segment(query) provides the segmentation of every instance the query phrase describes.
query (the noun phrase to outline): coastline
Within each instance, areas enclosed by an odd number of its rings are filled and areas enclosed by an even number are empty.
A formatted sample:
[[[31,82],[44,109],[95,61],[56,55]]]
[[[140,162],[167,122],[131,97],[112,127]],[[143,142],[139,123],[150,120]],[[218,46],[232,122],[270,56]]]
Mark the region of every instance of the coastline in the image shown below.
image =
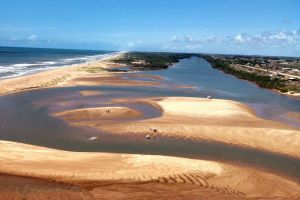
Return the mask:
[[[109,68],[112,66],[116,67],[120,65],[107,62],[109,60],[122,54],[123,53],[118,53],[118,54],[111,56],[98,60],[91,62],[80,64],[62,66],[55,69],[45,70],[47,71],[42,71],[32,74],[23,75],[18,77],[14,77],[6,79],[0,80],[0,95],[3,95],[23,91],[45,88],[65,86],[64,83],[69,80],[89,74],[88,70],[93,70],[101,72],[102,74],[106,74],[103,69]]]
[[[139,184],[145,187],[149,184],[158,184],[162,189],[172,185],[183,186],[188,188],[197,186],[198,192],[197,197],[212,199],[214,197],[228,199],[270,198],[275,196],[279,198],[300,197],[299,183],[280,176],[253,168],[237,165],[225,164],[221,162],[165,156],[113,153],[96,153],[88,152],[84,153],[64,151],[7,141],[0,141],[0,173],[18,177],[31,178],[37,178],[47,181],[53,181],[78,187],[89,195],[100,196],[103,192],[103,186],[110,185],[114,187],[121,185]],[[105,120],[109,119],[135,117],[141,115],[135,111],[124,108],[103,108],[95,107],[95,109],[70,110],[60,113],[56,113],[56,117],[62,118],[72,125],[79,126],[85,126],[107,131],[112,134],[131,134],[145,135],[151,126],[158,130],[157,137],[177,137],[181,139],[204,140],[214,141],[266,150],[276,153],[282,153],[299,158],[299,131],[283,124],[261,119],[255,116],[252,110],[242,104],[235,101],[180,97],[166,97],[168,98],[144,99],[114,99],[120,102],[142,102],[150,104],[162,111],[162,116],[148,120],[117,123],[112,127]],[[76,86],[81,85],[120,85],[129,86],[133,85],[146,86],[160,85],[155,81],[162,80],[154,76],[150,81],[122,79],[118,72],[110,72],[103,70],[122,66],[124,65],[108,62],[112,58],[108,59],[91,63],[65,67],[21,77],[0,81],[0,95],[43,88]],[[111,109],[111,118],[98,118],[100,112],[101,116],[106,109]],[[82,91],[82,95],[92,96],[102,94],[89,91]],[[172,198],[174,194],[166,192]],[[77,122],[72,122],[73,118]],[[265,138],[270,138],[266,142]],[[110,191],[111,195],[116,195]],[[83,110],[86,115],[82,114]],[[100,121],[104,119],[104,123]]]

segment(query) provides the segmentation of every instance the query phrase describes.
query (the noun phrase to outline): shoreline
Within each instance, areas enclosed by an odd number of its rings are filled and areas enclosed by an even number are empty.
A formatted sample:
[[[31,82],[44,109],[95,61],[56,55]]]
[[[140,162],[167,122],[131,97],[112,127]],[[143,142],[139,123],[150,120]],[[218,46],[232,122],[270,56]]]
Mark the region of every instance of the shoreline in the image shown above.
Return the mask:
[[[261,89],[265,89],[273,92],[280,95],[289,97],[297,99],[300,99],[300,93],[291,93],[290,91],[286,92],[281,92],[280,90],[273,88],[268,88],[262,87],[258,84],[252,81],[245,79],[240,78],[232,74],[224,72],[223,70],[218,68],[213,68],[217,70],[218,70],[223,73],[227,75],[230,75],[240,80],[249,82],[249,83],[253,84]]]
[[[252,80],[243,79],[238,77],[233,74],[224,72],[222,69],[213,67],[214,69],[218,70],[223,73],[227,75],[230,75],[240,80],[246,81],[252,84],[253,84],[261,89],[264,89],[269,90],[273,92],[284,96],[291,97],[296,99],[300,99],[300,93],[293,92],[287,91],[289,92],[282,92],[278,89],[274,88],[266,88],[261,86],[255,82],[251,81]],[[211,63],[207,61],[208,63],[212,65]]]
[[[267,87],[265,83],[259,82],[257,81],[263,77],[263,76],[262,75],[258,75],[255,73],[248,72],[244,70],[240,70],[236,69],[230,65],[222,61],[214,60],[214,58],[213,58],[205,56],[204,57],[200,57],[210,64],[213,68],[222,72],[229,75],[233,76],[238,79],[242,80],[247,81],[254,84],[258,87],[263,89],[267,89],[282,95],[292,97],[297,99],[300,98],[300,93],[298,92],[291,91],[283,92],[279,89],[281,88],[276,88],[275,86],[271,87]],[[254,76],[262,76],[257,79],[256,78],[256,77],[253,79]],[[272,82],[272,79],[270,79],[269,82]],[[268,76],[264,76],[264,77],[268,77],[269,78]]]
[[[118,54],[90,62],[80,64],[68,65],[63,66],[53,69],[37,72],[33,74],[28,74],[17,77],[14,77],[0,80],[0,96],[4,95],[18,92],[44,88],[58,87],[64,84],[66,81],[88,74],[87,70],[91,70],[95,69],[104,74],[106,73],[102,69],[108,68],[113,65],[115,67],[119,66],[121,65],[106,62],[113,58],[123,54],[124,53],[116,53]]]
[[[18,68],[14,69],[14,67],[20,67],[39,66],[35,68],[30,68],[25,71],[11,75],[7,76],[4,76],[0,77],[0,80],[5,80],[17,78],[24,76],[32,75],[37,73],[58,69],[65,67],[69,67],[74,66],[87,64],[92,63],[96,61],[101,61],[119,54],[125,53],[127,52],[119,51],[120,52],[114,51],[116,52],[108,52],[100,54],[82,55],[79,57],[62,58],[54,60],[44,61],[32,61],[38,63],[11,63],[5,67],[12,68],[12,69],[14,73],[14,70],[18,71]],[[76,62],[74,61],[73,63],[73,60],[77,60]]]

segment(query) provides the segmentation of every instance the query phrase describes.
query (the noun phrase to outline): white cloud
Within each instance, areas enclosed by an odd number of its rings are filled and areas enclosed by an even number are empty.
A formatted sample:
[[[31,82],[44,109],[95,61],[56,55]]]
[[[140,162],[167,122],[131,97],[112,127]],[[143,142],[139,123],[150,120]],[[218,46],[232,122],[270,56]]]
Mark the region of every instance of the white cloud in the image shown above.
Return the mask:
[[[234,36],[231,35],[218,37],[214,36],[214,35],[197,38],[189,36],[180,36],[174,35],[171,41],[165,43],[163,48],[169,48],[171,45],[174,48],[195,49],[203,46],[214,45],[222,45],[239,46],[241,45],[251,47],[259,48],[272,47],[276,48],[300,46],[300,30],[289,31],[281,30],[274,32],[267,32],[267,31],[257,34],[239,33]]]
[[[244,33],[240,33],[235,36],[234,39],[235,43],[252,46],[266,47],[264,46],[280,47],[291,46],[300,45],[300,34],[298,30],[290,31],[280,30],[282,31],[270,32],[263,32],[259,34],[252,35]]]
[[[174,35],[172,38],[172,40],[164,43],[163,46],[164,49],[168,49],[168,48],[172,47],[172,49],[187,49],[191,50],[196,49],[202,46],[202,41],[198,40],[191,36],[178,36]]]
[[[244,43],[244,39],[242,35],[243,34],[239,34],[234,37],[234,38],[236,42],[240,43]]]
[[[28,40],[34,41],[35,40],[39,37],[38,36],[33,34],[34,35],[30,35],[28,38]]]
[[[212,35],[208,35],[200,37],[189,36],[187,35],[182,36],[178,35],[173,35],[169,40],[160,42],[155,45],[160,45],[160,48],[165,51],[196,52],[215,52],[240,53],[269,54],[271,52],[270,54],[295,55],[299,54],[300,48],[300,30],[286,31],[288,30],[279,30],[277,31],[266,31],[258,33],[239,33],[232,35],[224,35],[220,36]]]

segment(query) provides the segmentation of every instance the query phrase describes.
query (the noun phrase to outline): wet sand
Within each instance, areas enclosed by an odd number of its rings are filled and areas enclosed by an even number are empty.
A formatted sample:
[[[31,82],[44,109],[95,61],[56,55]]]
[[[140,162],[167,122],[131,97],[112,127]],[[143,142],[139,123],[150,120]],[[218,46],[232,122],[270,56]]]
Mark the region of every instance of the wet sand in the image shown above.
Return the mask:
[[[9,187],[0,184],[0,198],[5,199],[21,199],[25,197],[32,199],[149,199],[157,198],[193,199],[252,199],[296,199],[300,197],[300,187],[298,181],[287,178],[248,166],[227,164],[219,162],[173,157],[168,156],[114,153],[70,152],[7,141],[0,141],[0,180],[6,180]],[[256,117],[251,109],[241,103],[225,100],[190,98],[169,97],[146,99],[137,98],[127,99],[115,99],[115,101],[126,103],[135,102],[145,103],[161,110],[162,115],[148,119],[140,118],[143,114],[132,108],[124,107],[96,107],[80,109],[73,109],[55,113],[54,116],[67,121],[74,126],[95,128],[116,135],[129,134],[146,136],[150,134],[150,141],[155,137],[173,137],[195,140],[206,140],[265,150],[271,152],[299,158],[300,144],[299,130],[280,123],[262,119]],[[19,91],[49,87],[56,87],[86,85],[119,85],[160,86],[162,80],[156,77],[148,77],[150,80],[140,80],[124,79],[121,73],[114,73],[103,71],[103,67],[115,66],[109,62],[96,63],[88,65],[75,66],[7,80],[1,81],[1,94],[5,94]],[[81,95],[102,95],[88,91],[82,91]],[[144,75],[136,78],[147,79]],[[154,127],[157,131],[152,131],[148,129]]]

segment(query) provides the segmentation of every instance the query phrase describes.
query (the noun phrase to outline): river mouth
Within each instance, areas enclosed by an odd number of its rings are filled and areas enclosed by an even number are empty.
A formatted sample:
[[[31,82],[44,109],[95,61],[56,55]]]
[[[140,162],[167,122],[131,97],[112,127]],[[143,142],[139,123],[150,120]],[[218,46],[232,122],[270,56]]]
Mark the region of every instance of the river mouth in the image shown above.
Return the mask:
[[[173,96],[194,97],[205,97],[213,94],[214,97],[230,99],[237,96],[227,92],[219,93],[214,90],[210,91],[206,89],[199,91],[192,88],[171,87],[170,82],[164,82],[163,80],[156,78],[161,84],[153,86],[83,86],[60,88],[43,89],[32,91],[16,93],[0,97],[0,139],[19,142],[58,149],[73,151],[90,152],[109,152],[124,153],[155,154],[213,160],[223,162],[256,167],[267,171],[271,171],[300,181],[300,160],[288,156],[251,148],[247,148],[218,142],[204,141],[180,138],[166,137],[158,137],[154,140],[148,140],[142,135],[117,135],[86,127],[73,127],[63,120],[53,116],[54,113],[72,109],[76,109],[98,107],[111,107],[118,106],[125,107],[140,111],[144,115],[131,120],[140,120],[153,119],[162,115],[161,111],[157,108],[148,104],[137,102],[128,103],[119,100],[126,99],[153,98]],[[141,76],[135,77],[130,76],[125,77],[146,81],[154,78]],[[82,95],[82,91],[92,91],[94,95]],[[287,108],[292,108],[298,104],[292,99],[292,107],[289,103]],[[258,101],[253,101],[247,100],[246,103],[255,105]],[[234,99],[243,101],[243,94]],[[107,123],[121,123],[123,119],[120,121],[107,121]],[[262,111],[260,115],[266,115],[266,111]],[[263,102],[263,99],[259,99],[259,104]],[[98,139],[94,140],[89,139],[94,137]],[[280,96],[279,102],[283,101]],[[169,77],[167,81],[172,81]]]
[[[127,103],[116,101],[116,99],[152,98],[157,96],[151,96],[152,92],[147,95],[143,88],[135,87],[89,87],[76,87],[45,89],[8,95],[0,98],[0,108],[3,112],[0,113],[1,127],[0,139],[25,143],[36,145],[71,151],[92,152],[137,153],[140,154],[152,154],[185,157],[212,160],[247,166],[251,166],[283,175],[295,179],[300,180],[300,160],[284,155],[277,154],[261,150],[236,146],[218,142],[205,141],[161,136],[157,137],[153,140],[147,140],[144,135],[119,135],[107,133],[96,129],[85,127],[73,127],[63,120],[52,116],[52,113],[72,109],[96,107],[119,106],[129,107],[145,114],[136,120],[152,119],[161,116],[161,111],[153,106],[142,103]],[[89,96],[83,96],[79,93],[84,90],[93,91],[101,91],[101,95]],[[152,88],[152,90],[157,90],[156,94],[166,93],[166,88]],[[120,123],[123,121],[109,121],[106,123]],[[181,89],[175,89],[170,93],[176,93],[176,91]],[[98,138],[95,140],[89,140],[93,137]],[[142,95],[137,91],[142,91]]]

